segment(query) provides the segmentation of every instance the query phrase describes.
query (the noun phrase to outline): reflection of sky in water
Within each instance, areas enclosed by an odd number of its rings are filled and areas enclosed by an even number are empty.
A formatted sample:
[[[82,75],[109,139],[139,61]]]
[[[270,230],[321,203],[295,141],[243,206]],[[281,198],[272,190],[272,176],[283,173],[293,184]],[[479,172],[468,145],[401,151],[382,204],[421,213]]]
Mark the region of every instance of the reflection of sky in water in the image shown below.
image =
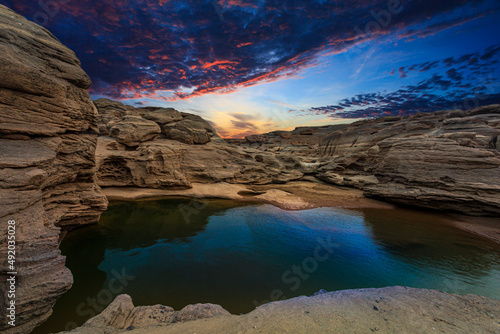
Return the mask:
[[[230,208],[207,217],[207,224],[202,232],[181,240],[168,241],[164,239],[154,242],[150,246],[133,248],[128,250],[108,249],[99,269],[108,273],[114,268],[126,267],[128,272],[139,277],[138,281],[156,285],[162,282],[175,285],[177,280],[183,280],[182,275],[190,276],[194,275],[208,287],[214,287],[224,295],[224,289],[233,290],[244,289],[247,284],[261,280],[260,285],[288,290],[293,284],[283,284],[282,274],[294,265],[300,265],[304,259],[313,255],[319,239],[328,240],[335,246],[333,254],[324,262],[303,282],[295,295],[311,293],[322,288],[329,290],[394,285],[402,285],[440,289],[458,293],[477,293],[499,298],[500,294],[492,288],[497,286],[500,275],[494,259],[498,259],[498,252],[489,255],[480,251],[482,247],[463,247],[475,237],[462,235],[450,228],[445,235],[441,230],[429,231],[413,222],[394,222],[389,231],[380,231],[376,236],[378,215],[373,226],[370,222],[370,215],[365,216],[359,212],[324,208],[302,211],[285,211],[269,205]],[[230,283],[232,287],[216,286],[223,275],[228,275],[238,281]],[[484,265],[474,265],[475,257],[480,257]],[[398,229],[411,235],[404,234],[401,240]],[[143,292],[147,291],[143,284],[138,284]],[[165,278],[159,283],[155,275]],[[194,285],[198,285],[195,279],[189,279]],[[148,273],[147,278],[142,278],[143,273]],[[448,246],[446,252],[441,251]]]
[[[76,306],[107,286],[114,270],[136,276],[120,293],[131,294],[136,305],[164,304],[179,309],[188,304],[208,302],[221,305],[233,313],[250,312],[254,307],[254,300],[259,303],[270,299],[271,292],[276,289],[282,290],[285,298],[312,294],[321,289],[330,291],[354,288],[379,287],[397,285],[436,289],[461,294],[472,293],[500,299],[500,246],[444,224],[440,215],[402,209],[353,211],[324,208],[302,211],[285,211],[270,205],[249,205],[221,200],[208,200],[208,206],[191,217],[188,225],[178,210],[180,204],[191,204],[186,198],[169,200],[113,204],[101,219],[100,225],[81,229],[68,234],[61,246],[63,254],[67,256],[67,265],[73,272],[75,282],[73,288],[59,299],[54,310],[54,315],[39,333],[62,331],[60,323],[72,318],[80,324],[87,320],[75,314]],[[312,256],[320,242],[333,244],[333,253],[311,273],[301,270],[308,277],[299,280],[298,288],[294,289],[298,274],[291,272],[293,266],[301,266],[304,260]],[[289,270],[286,282],[281,278]]]

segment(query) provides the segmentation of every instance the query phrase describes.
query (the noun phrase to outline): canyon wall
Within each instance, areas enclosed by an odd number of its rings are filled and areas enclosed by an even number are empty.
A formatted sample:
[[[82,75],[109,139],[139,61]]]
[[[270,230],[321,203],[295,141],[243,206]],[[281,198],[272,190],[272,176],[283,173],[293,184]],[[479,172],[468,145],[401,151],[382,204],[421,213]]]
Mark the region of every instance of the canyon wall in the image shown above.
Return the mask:
[[[61,237],[61,228],[68,229],[85,224],[96,223],[107,206],[107,201],[96,182],[95,171],[95,150],[98,136],[97,113],[88,93],[91,81],[81,68],[80,63],[73,52],[64,46],[49,32],[0,4],[0,219],[0,252],[2,261],[0,265],[0,282],[5,284],[9,269],[7,261],[7,222],[15,219],[17,285],[16,294],[16,328],[4,323],[5,314],[1,314],[0,331],[7,333],[26,333],[46,319],[58,297],[70,288],[73,280],[71,273],[65,266],[65,258],[58,249]],[[2,285],[0,301],[0,313],[5,313],[7,298],[6,287]]]
[[[343,130],[332,133],[322,141],[319,153],[328,164],[319,167],[317,177],[332,184],[354,186],[364,190],[366,196],[374,197],[394,203],[418,207],[459,212],[471,215],[500,216],[500,105],[491,105],[468,111],[456,110],[444,111],[428,114],[419,113],[408,117],[389,117],[357,122]]]

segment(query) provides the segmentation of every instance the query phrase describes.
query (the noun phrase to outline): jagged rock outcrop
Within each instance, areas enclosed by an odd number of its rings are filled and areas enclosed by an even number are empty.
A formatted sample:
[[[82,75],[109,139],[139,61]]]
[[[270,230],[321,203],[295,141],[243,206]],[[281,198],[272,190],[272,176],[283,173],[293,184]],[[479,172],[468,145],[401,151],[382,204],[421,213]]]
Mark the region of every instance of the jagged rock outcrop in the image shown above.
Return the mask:
[[[421,113],[406,117],[388,117],[354,123],[344,130],[333,133],[323,140],[319,153],[329,162],[318,169],[318,177],[333,184],[354,186],[364,190],[365,195],[404,205],[459,212],[471,215],[483,215],[500,216],[500,105],[491,105],[468,111],[454,110],[425,114]]]
[[[47,30],[27,20],[4,6],[0,5],[0,228],[0,248],[1,258],[0,279],[2,286],[0,300],[0,330],[4,333],[27,333],[51,314],[51,310],[58,297],[71,287],[72,274],[65,266],[65,259],[58,249],[62,227],[67,228],[97,222],[102,211],[106,210],[107,202],[96,183],[95,174],[95,151],[98,133],[97,124],[97,113],[87,91],[92,82],[80,67],[80,63],[73,52],[65,47]],[[17,272],[16,315],[16,328],[5,324],[7,295],[5,287],[7,267],[7,220],[16,220],[16,257],[15,268]]]
[[[108,136],[99,137],[97,153],[98,177],[100,186],[131,186],[162,189],[169,188],[190,187],[192,183],[213,183],[222,182],[246,184],[284,183],[301,178],[304,174],[303,162],[289,154],[277,154],[256,149],[240,147],[230,145],[220,138],[210,124],[198,116],[179,112],[174,109],[156,108],[135,108],[107,100],[100,99],[95,101],[102,121],[108,124],[99,124],[101,128],[106,127],[111,129]],[[155,138],[138,142],[126,143],[113,133],[114,128],[132,118],[139,124],[139,119],[156,124],[163,130],[161,135],[155,134]],[[121,127],[122,131],[121,135],[127,137],[135,135],[126,131],[137,132],[134,127]],[[109,115],[114,115],[111,121]]]
[[[88,321],[85,325],[74,330],[70,333],[87,334],[122,333],[125,327],[128,333],[199,333],[321,333],[369,333],[373,332],[388,333],[499,333],[500,301],[479,296],[467,295],[462,296],[431,290],[402,287],[388,287],[377,289],[346,290],[333,292],[320,291],[309,298],[305,296],[264,304],[248,314],[240,315],[230,315],[211,305],[212,312],[203,312],[200,305],[185,308],[183,312],[192,315],[174,322],[176,312],[165,306],[165,313],[156,313],[163,307],[159,305],[134,309],[129,296],[120,296],[100,315]],[[158,314],[156,320],[142,315]],[[117,306],[125,304],[122,313]],[[128,327],[123,326],[138,320],[138,322]]]

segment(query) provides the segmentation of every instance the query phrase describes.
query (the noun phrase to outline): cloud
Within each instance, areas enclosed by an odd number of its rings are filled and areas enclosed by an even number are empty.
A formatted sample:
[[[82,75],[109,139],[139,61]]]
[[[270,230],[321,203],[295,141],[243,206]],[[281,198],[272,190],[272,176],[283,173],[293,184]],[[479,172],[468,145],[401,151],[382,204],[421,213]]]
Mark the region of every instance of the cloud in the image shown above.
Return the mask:
[[[235,118],[240,121],[247,122],[245,121],[258,120],[260,117],[257,115],[241,113],[229,113],[229,115]]]
[[[493,45],[482,51],[461,56],[457,58],[447,58],[443,60],[428,62],[401,67],[399,71],[402,78],[404,78],[413,71],[427,72],[432,71],[426,78],[412,85],[407,85],[392,92],[378,92],[359,94],[352,97],[340,100],[336,104],[305,109],[290,109],[289,112],[302,115],[327,115],[334,118],[346,118],[351,119],[392,115],[402,116],[420,112],[432,112],[443,109],[468,109],[492,103],[500,103],[500,87],[499,78],[493,75],[500,60],[500,45]]]
[[[238,121],[232,120],[231,122],[234,128],[241,130],[242,129],[257,130],[258,128],[256,125],[250,122]]]
[[[388,0],[329,1],[325,0],[298,1],[292,0],[140,0],[102,0],[98,1],[58,1],[58,9],[49,18],[47,27],[65,44],[75,51],[94,82],[92,93],[118,99],[151,98],[170,101],[209,94],[227,94],[244,87],[294,77],[301,71],[317,64],[319,55],[342,52],[360,43],[388,36],[406,39],[423,37],[461,23],[460,18],[469,13],[465,18],[469,20],[486,15],[498,6],[493,0],[443,0],[430,2],[426,0],[402,1],[401,13],[391,15],[389,24],[382,24],[374,14],[388,9]],[[45,10],[38,3],[28,0],[0,0],[3,3],[32,19]],[[365,28],[379,24],[377,29],[370,31]],[[399,75],[406,78],[406,71]],[[429,70],[425,66],[419,70]]]

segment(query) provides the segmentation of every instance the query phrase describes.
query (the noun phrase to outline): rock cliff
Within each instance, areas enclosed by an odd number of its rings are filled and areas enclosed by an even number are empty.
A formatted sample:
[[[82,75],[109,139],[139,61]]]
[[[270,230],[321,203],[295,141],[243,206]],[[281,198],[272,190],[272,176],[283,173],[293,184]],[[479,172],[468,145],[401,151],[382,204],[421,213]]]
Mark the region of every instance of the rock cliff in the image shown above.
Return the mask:
[[[5,314],[1,314],[0,331],[7,333],[26,333],[48,317],[55,302],[72,284],[72,273],[65,267],[65,260],[58,248],[61,237],[61,230],[96,222],[107,206],[107,201],[96,184],[95,171],[95,151],[98,133],[97,114],[87,91],[92,82],[80,67],[80,63],[73,52],[65,47],[49,32],[0,4],[0,105],[0,223],[1,285],[6,283],[7,261],[7,220],[16,220],[16,267],[17,273],[16,328],[4,324]],[[0,313],[5,313],[6,291],[2,285]]]
[[[500,105],[491,105],[468,111],[454,110],[437,112],[429,114],[420,113],[406,117],[388,117],[354,123],[345,129],[331,134],[322,141],[319,153],[327,164],[318,168],[318,177],[325,181],[333,184],[354,186],[364,190],[365,195],[400,204],[442,210],[459,212],[471,215],[481,215],[500,216]]]

